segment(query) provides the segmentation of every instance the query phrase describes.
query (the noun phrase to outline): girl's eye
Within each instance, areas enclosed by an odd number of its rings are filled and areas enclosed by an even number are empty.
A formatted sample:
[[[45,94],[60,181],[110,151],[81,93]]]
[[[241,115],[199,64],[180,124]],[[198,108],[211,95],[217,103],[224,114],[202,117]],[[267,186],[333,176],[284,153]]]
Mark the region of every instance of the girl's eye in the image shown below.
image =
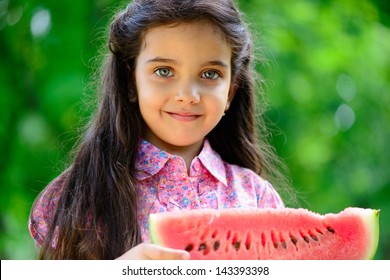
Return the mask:
[[[172,71],[168,68],[162,68],[164,67],[160,68],[159,68],[154,72],[157,76],[165,78],[168,77],[172,77],[173,75]]]
[[[219,78],[220,76],[220,75],[217,71],[213,70],[208,70],[202,73],[202,78],[208,79],[211,80],[215,80]]]

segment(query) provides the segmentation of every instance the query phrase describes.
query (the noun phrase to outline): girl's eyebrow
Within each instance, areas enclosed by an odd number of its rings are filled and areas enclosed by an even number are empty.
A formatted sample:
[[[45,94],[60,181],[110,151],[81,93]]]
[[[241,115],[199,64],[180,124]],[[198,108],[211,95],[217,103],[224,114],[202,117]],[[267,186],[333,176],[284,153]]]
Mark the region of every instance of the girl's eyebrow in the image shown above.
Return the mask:
[[[211,60],[213,61],[208,61],[204,63],[201,65],[202,67],[207,66],[220,66],[224,68],[228,68],[230,66],[224,62],[220,60]]]
[[[148,63],[165,63],[177,65],[179,64],[176,60],[167,58],[160,57],[157,57],[150,59],[145,62]]]
[[[146,61],[146,63],[164,63],[177,65],[181,64],[179,62],[173,59],[160,57],[156,57]],[[210,66],[220,66],[224,68],[228,68],[229,67],[227,63],[226,63],[221,60],[212,60],[201,64],[201,67]]]

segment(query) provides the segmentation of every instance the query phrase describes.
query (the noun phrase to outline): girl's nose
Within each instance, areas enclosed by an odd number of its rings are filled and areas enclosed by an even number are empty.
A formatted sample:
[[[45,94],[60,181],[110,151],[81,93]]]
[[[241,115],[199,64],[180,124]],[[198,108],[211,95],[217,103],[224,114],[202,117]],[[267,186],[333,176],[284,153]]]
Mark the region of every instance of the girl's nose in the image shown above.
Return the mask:
[[[192,83],[186,83],[182,85],[181,85],[179,89],[178,89],[175,97],[175,101],[182,103],[195,104],[199,102],[200,100],[199,90],[198,90],[197,86]]]

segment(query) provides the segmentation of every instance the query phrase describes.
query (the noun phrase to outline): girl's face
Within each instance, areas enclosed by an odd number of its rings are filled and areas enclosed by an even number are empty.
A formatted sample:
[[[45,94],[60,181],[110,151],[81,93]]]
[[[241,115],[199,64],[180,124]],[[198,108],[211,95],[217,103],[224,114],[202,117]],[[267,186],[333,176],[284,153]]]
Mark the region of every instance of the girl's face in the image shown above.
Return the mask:
[[[144,134],[144,138],[159,148],[171,151],[186,148],[200,149],[204,138],[218,123],[227,109],[233,97],[231,70],[231,60],[232,50],[220,31],[213,24],[206,22],[195,22],[175,25],[155,27],[145,33],[144,42],[136,62],[136,69],[135,74],[139,105],[142,116],[147,126]]]

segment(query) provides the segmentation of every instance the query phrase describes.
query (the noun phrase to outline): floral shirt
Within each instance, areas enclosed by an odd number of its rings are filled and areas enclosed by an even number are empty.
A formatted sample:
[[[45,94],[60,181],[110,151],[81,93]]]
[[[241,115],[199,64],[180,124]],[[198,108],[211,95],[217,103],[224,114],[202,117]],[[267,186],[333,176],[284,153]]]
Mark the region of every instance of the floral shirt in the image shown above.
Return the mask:
[[[219,155],[212,149],[206,138],[200,154],[193,159],[188,173],[183,158],[168,153],[156,147],[145,140],[141,141],[136,163],[136,177],[138,181],[138,217],[143,241],[149,242],[148,217],[150,213],[188,209],[213,208],[213,209],[242,207],[277,208],[285,207],[282,200],[270,183],[260,177],[251,170],[224,162]],[[37,244],[41,245],[48,228],[61,192],[61,181],[64,179],[60,176],[47,186],[32,210],[29,226],[30,232]]]

